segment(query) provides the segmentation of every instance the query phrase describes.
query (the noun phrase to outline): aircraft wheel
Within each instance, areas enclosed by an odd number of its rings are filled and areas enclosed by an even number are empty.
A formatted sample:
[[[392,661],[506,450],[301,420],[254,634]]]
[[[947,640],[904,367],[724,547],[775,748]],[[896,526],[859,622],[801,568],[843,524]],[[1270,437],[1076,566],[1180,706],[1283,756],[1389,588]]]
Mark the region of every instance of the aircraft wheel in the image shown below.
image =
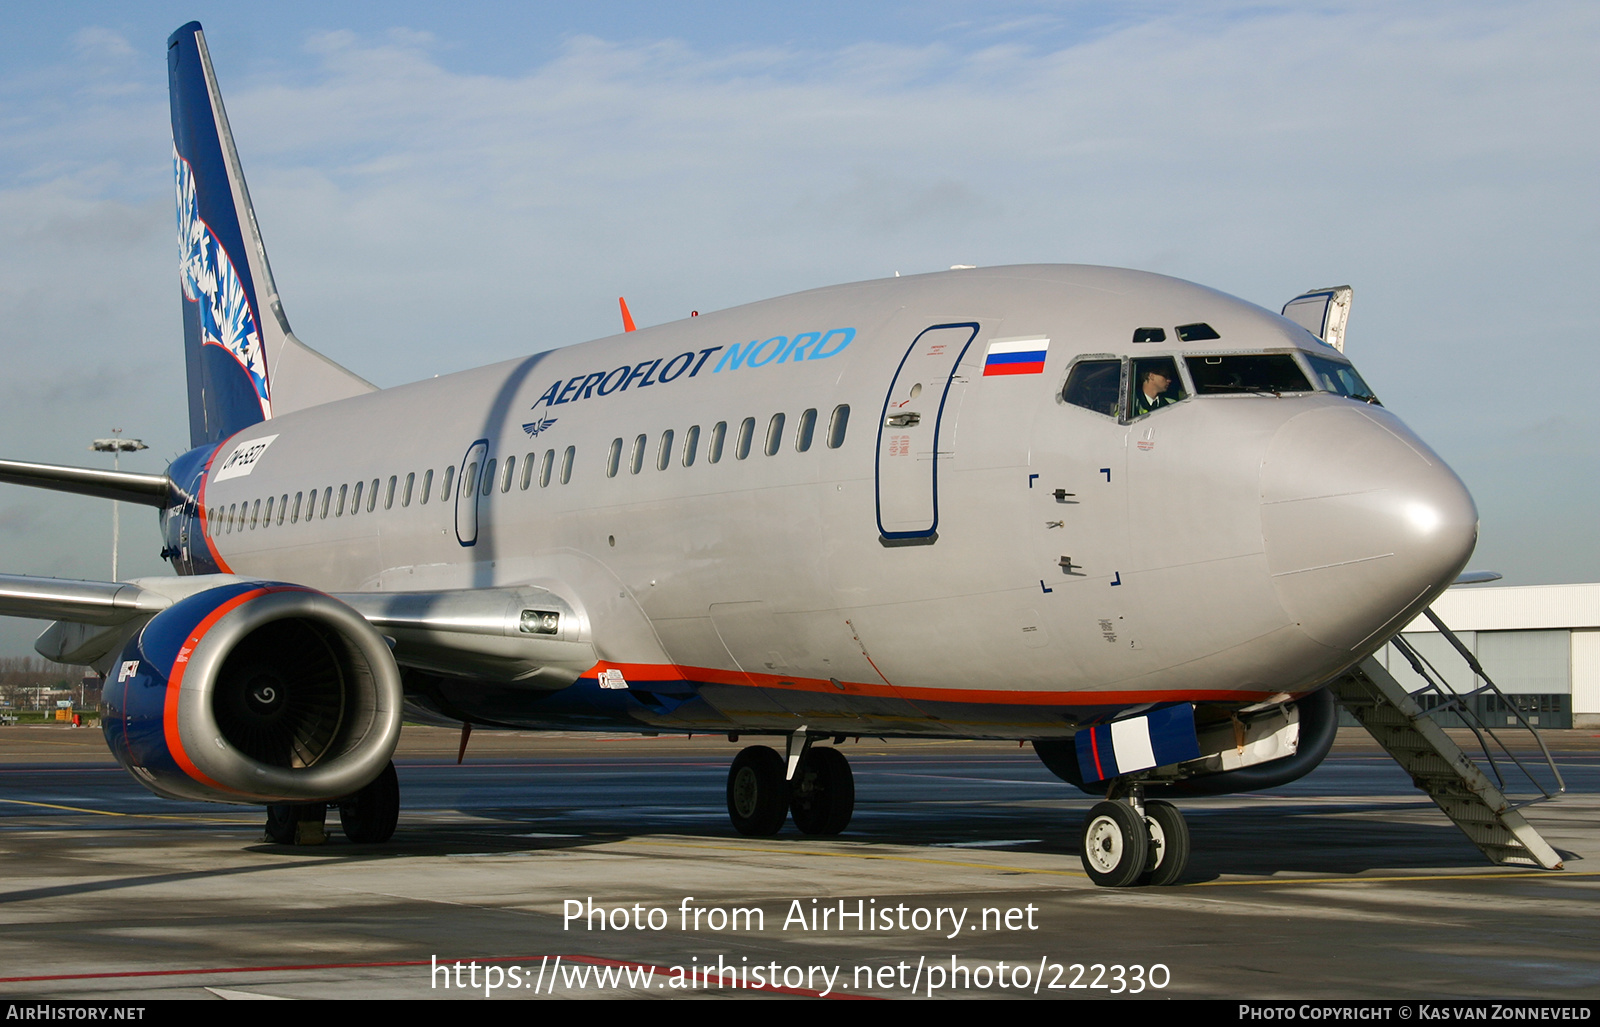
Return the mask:
[[[266,807],[265,840],[277,844],[293,844],[295,839],[296,824],[298,820],[298,807],[291,804],[274,804]]]
[[[853,814],[854,794],[853,775],[846,757],[835,748],[813,748],[807,752],[791,785],[790,812],[797,828],[807,835],[837,835],[847,826]]]
[[[1128,804],[1105,800],[1092,807],[1085,825],[1082,848],[1082,863],[1090,878],[1098,885],[1105,887],[1126,887],[1138,883],[1146,868],[1149,832],[1144,822]]]
[[[375,780],[354,795],[342,801],[339,806],[341,827],[348,841],[359,844],[374,844],[388,841],[394,833],[397,825],[400,805],[398,778],[392,761]]]
[[[727,808],[734,827],[742,834],[749,836],[767,836],[775,834],[780,830],[787,816],[789,801],[788,783],[785,779],[785,761],[775,750],[765,746],[751,746],[742,750],[731,763],[727,785]]]
[[[1162,800],[1149,800],[1144,804],[1150,844],[1147,868],[1139,883],[1157,886],[1173,885],[1185,871],[1191,850],[1189,832],[1182,812],[1170,803]]]

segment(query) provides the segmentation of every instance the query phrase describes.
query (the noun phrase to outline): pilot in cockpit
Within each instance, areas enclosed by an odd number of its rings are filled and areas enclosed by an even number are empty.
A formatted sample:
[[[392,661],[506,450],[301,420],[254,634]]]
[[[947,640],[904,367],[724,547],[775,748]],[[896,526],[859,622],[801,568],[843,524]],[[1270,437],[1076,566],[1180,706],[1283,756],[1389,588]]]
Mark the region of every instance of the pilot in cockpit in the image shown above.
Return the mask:
[[[1141,375],[1134,399],[1134,416],[1139,417],[1176,401],[1168,394],[1172,385],[1172,378],[1162,367],[1146,367]]]

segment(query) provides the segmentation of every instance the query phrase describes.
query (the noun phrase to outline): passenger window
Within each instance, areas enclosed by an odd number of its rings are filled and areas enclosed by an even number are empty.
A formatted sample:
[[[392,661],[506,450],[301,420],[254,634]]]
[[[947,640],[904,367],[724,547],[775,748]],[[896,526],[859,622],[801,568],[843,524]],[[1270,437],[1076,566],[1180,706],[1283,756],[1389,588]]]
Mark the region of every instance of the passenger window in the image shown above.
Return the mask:
[[[541,488],[548,487],[551,479],[554,461],[554,452],[552,448],[545,453],[541,468],[539,482]]]
[[[402,507],[409,507],[412,500],[416,474],[412,472],[407,474],[404,484],[401,502]]]
[[[520,483],[520,489],[525,491],[529,489],[532,481],[532,476],[535,464],[535,453],[527,453],[524,458],[522,475]]]
[[[516,456],[508,456],[503,472],[501,484],[501,491],[503,494],[509,492],[515,476]]]
[[[622,438],[617,438],[612,441],[607,461],[606,470],[607,477],[615,477],[618,473],[623,442]]]
[[[1139,417],[1188,398],[1177,369],[1176,360],[1171,357],[1136,358],[1132,364],[1132,396],[1131,409],[1132,417]]]
[[[1114,359],[1082,360],[1072,368],[1062,394],[1063,401],[1112,417],[1117,416],[1121,385],[1121,361]]]
[[[380,479],[373,479],[368,490],[367,513],[374,512],[376,506],[380,484]]]
[[[575,457],[575,446],[570,446],[565,449],[560,479],[561,484],[566,484],[570,481]]]
[[[397,484],[398,478],[392,475],[388,480],[384,506],[386,510],[392,509],[396,493]]]
[[[840,448],[845,440],[850,411],[849,405],[841,404],[835,408],[831,416],[827,440],[828,448],[834,449]]]
[[[253,531],[257,525],[261,509],[261,499],[253,501],[250,522],[250,526]]]
[[[342,517],[346,502],[349,485],[340,485],[335,512],[335,517]]]
[[[630,459],[630,473],[638,474],[642,468],[645,450],[647,445],[647,435],[641,434],[635,438]]]
[[[770,419],[764,450],[767,456],[774,456],[781,447],[783,430],[786,419],[784,413],[778,412]]]
[[[815,407],[803,411],[797,430],[795,447],[797,452],[807,452],[812,444],[817,414]]]
[[[493,490],[497,464],[497,458],[490,458],[483,468],[479,491],[482,496],[488,496]]]
[[[467,465],[463,472],[460,487],[461,496],[470,496],[475,486],[478,467],[477,461],[473,461]]]
[[[683,466],[690,467],[695,463],[700,433],[700,426],[694,424],[686,433],[683,454]]]
[[[268,496],[266,503],[266,507],[262,523],[264,529],[272,525],[273,511],[275,507],[276,497]]]
[[[727,426],[726,422],[719,422],[712,428],[710,443],[708,449],[708,461],[713,464],[719,462],[722,457]]]
[[[331,486],[324,489],[319,519],[326,519],[328,515],[332,499],[333,490]]]
[[[667,429],[662,434],[658,451],[657,464],[658,470],[665,471],[671,463],[672,449],[675,435],[673,429]]]
[[[735,445],[735,457],[741,461],[747,458],[750,451],[755,421],[753,417],[748,417],[741,422]]]
[[[439,501],[444,502],[449,500],[455,472],[453,465],[448,465],[445,470],[439,494]]]
[[[432,484],[434,476],[434,471],[431,468],[424,473],[421,493],[419,505],[425,505],[429,501]]]
[[[361,500],[365,484],[365,481],[359,481],[355,484],[351,499],[350,511],[353,516],[360,512]]]
[[[225,534],[232,534],[237,512],[237,504],[232,504],[229,508],[226,517]]]
[[[294,499],[293,511],[290,519],[290,523],[296,523],[300,518],[300,514],[302,505],[303,493],[297,492]]]

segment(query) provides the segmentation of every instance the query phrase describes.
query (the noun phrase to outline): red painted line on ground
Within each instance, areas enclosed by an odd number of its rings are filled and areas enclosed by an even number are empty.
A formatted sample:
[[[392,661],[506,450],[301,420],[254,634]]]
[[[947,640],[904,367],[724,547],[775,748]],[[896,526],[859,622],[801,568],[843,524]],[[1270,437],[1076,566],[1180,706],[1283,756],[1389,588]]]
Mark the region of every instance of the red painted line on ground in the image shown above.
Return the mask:
[[[490,957],[461,960],[420,960],[281,965],[268,966],[200,968],[8,977],[0,977],[0,983],[19,983],[76,980],[110,979],[320,970],[427,966],[453,968],[457,962],[482,964],[497,963],[537,964],[552,958],[573,963],[649,970],[652,975],[674,976],[673,969],[657,965],[579,955]],[[872,996],[836,994],[824,995],[816,990],[774,985],[751,986],[721,985],[723,981],[737,978],[704,976],[705,967],[694,967],[697,979],[703,981],[715,980],[720,984],[716,990],[760,991],[809,997],[871,1000]],[[709,983],[682,989],[692,991],[713,990]]]

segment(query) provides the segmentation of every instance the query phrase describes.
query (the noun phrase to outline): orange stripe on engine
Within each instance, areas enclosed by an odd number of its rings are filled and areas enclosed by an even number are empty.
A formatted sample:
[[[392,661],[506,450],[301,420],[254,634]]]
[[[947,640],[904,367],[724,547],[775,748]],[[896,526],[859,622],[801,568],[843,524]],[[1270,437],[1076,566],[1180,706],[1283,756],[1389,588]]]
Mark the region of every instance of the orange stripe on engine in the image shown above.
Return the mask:
[[[201,772],[185,752],[178,726],[178,712],[182,681],[191,655],[204,635],[226,614],[244,603],[274,590],[259,587],[235,597],[211,612],[194,628],[175,658],[168,681],[163,712],[163,731],[167,746],[181,769],[193,779],[212,788],[237,793],[235,789],[227,788]]]

